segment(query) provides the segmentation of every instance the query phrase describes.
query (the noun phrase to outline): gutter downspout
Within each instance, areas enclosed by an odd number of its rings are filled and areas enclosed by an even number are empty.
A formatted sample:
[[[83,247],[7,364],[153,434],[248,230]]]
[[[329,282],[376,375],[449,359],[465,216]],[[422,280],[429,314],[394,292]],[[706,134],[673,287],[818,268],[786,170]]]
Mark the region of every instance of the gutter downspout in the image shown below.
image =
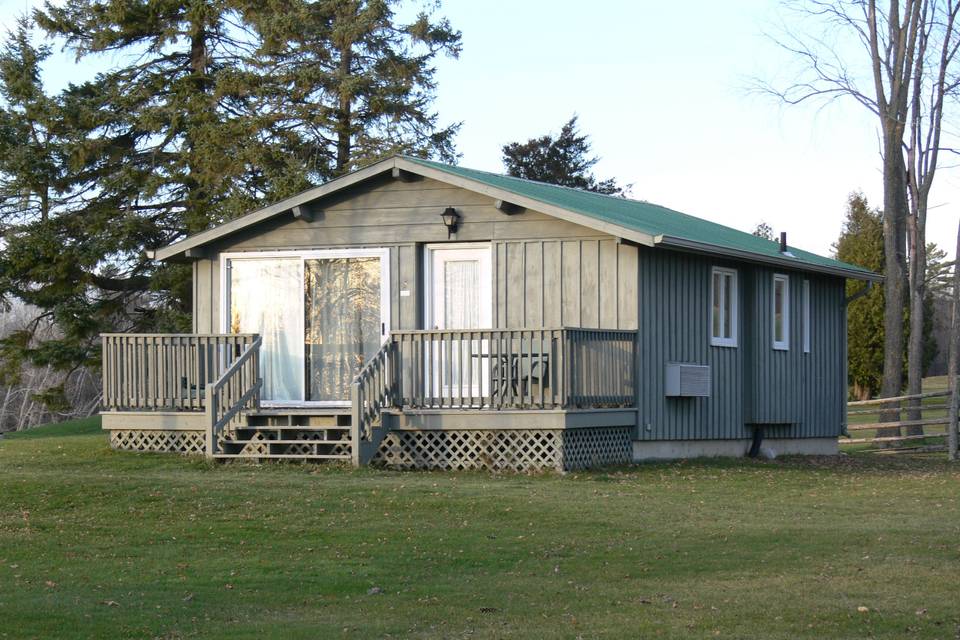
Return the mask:
[[[871,279],[866,282],[866,287],[846,298],[843,305],[847,306],[854,301],[868,294],[872,290],[874,282]]]

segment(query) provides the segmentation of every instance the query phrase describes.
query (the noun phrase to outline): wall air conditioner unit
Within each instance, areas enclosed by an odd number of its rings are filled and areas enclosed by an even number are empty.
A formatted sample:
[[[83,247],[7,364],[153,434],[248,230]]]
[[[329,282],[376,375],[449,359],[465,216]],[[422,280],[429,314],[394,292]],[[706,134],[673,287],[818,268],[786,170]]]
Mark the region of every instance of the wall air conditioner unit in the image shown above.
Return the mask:
[[[669,397],[710,397],[711,375],[710,366],[681,363],[666,363],[665,395]]]

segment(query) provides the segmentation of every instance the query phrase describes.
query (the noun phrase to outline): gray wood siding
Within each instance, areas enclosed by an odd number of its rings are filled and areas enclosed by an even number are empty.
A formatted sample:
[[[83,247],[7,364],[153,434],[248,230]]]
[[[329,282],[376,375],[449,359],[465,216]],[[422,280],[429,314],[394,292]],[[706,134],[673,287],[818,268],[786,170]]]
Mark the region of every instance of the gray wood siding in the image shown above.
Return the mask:
[[[529,210],[519,214],[507,215],[496,209],[493,198],[428,179],[407,183],[387,179],[375,181],[341,192],[328,199],[316,201],[306,208],[315,213],[315,220],[309,222],[282,215],[235,235],[219,246],[220,251],[269,249],[312,248],[336,246],[350,246],[448,242],[447,231],[439,215],[448,206],[455,207],[461,216],[459,230],[449,241],[466,242],[543,238],[608,237],[591,229],[559,220],[538,212]]]
[[[194,274],[193,285],[193,332],[198,333],[217,333],[221,331],[220,320],[220,262],[217,258],[198,260],[193,263]]]
[[[536,327],[540,326],[637,329],[637,300],[636,295],[637,247],[620,243],[612,239],[604,239],[507,241],[494,243],[493,265],[494,269],[495,324],[497,328]]]
[[[843,304],[843,281],[839,278],[805,276],[811,282],[811,353],[802,353],[801,297],[803,274],[787,272],[791,277],[790,333],[791,347],[786,353],[772,350],[772,270],[746,264],[715,260],[701,256],[641,247],[639,265],[640,325],[638,363],[638,434],[642,440],[685,439],[738,439],[752,436],[748,423],[782,424],[765,428],[768,437],[826,437],[838,435],[844,412],[845,308]],[[738,272],[738,347],[710,346],[710,273],[712,265],[733,268]],[[710,365],[712,390],[709,398],[668,398],[664,396],[664,371],[668,361]]]
[[[843,279],[811,275],[811,354],[802,353],[801,304],[803,274],[791,272],[791,350],[785,353],[772,350],[772,269],[687,253],[633,246],[597,232],[532,211],[509,216],[496,209],[491,198],[427,179],[410,183],[380,179],[310,205],[316,216],[312,223],[282,215],[210,247],[213,258],[194,262],[194,331],[220,331],[220,252],[358,247],[389,247],[392,329],[423,329],[423,245],[449,241],[439,215],[444,208],[453,205],[462,216],[461,227],[450,242],[491,242],[493,265],[493,324],[498,328],[555,326],[639,329],[637,367],[638,438],[646,440],[683,439],[735,439],[751,437],[750,423],[768,423],[770,437],[816,437],[836,435],[844,418],[845,374],[845,316]],[[710,266],[734,267],[738,273],[738,347],[711,347],[709,335]],[[711,365],[712,388],[710,398],[664,398],[664,374],[666,362],[687,362]]]
[[[843,416],[845,401],[845,333],[846,317],[844,301],[845,292],[842,279],[757,267],[752,268],[753,305],[748,311],[752,329],[749,335],[751,362],[747,375],[752,393],[745,398],[747,422],[759,424],[793,424],[790,434],[797,432],[806,437],[837,435]],[[773,350],[773,273],[782,273],[789,276],[789,350]],[[804,279],[810,283],[811,350],[806,354],[803,349],[803,321],[802,292]],[[786,432],[785,427],[776,432]]]
[[[423,329],[423,244],[451,242],[491,242],[494,252],[493,318],[496,324],[509,312],[520,324],[509,326],[579,326],[613,328],[635,328],[637,307],[617,296],[597,293],[597,281],[618,282],[623,269],[636,274],[636,248],[620,245],[611,237],[531,210],[509,216],[495,208],[493,198],[427,179],[406,183],[389,179],[380,179],[308,206],[316,215],[312,223],[284,215],[242,232],[210,248],[212,253],[270,250],[360,247],[387,247],[390,251],[391,326],[395,329]],[[194,327],[195,331],[220,331],[220,261],[217,257],[194,262]],[[454,206],[462,217],[459,230],[450,240],[439,214],[448,206]],[[630,295],[633,275],[619,290]],[[581,274],[580,255],[586,255],[586,275]],[[498,261],[499,251],[510,251],[510,258]],[[543,296],[544,291],[562,291],[563,295]],[[510,291],[509,301],[497,297]],[[409,291],[411,295],[400,297],[400,290]],[[602,312],[604,325],[598,324]]]

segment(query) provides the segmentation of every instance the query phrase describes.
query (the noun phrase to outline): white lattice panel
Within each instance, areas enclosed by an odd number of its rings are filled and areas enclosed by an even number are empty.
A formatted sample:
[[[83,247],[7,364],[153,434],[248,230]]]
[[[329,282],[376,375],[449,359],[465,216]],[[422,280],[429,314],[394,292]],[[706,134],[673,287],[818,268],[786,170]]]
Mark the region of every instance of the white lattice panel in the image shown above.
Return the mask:
[[[205,437],[202,431],[167,431],[145,430],[111,430],[110,435],[110,442],[113,449],[133,451],[172,452],[188,454],[205,454]]]
[[[560,469],[562,437],[559,430],[446,430],[440,431],[425,430],[421,431],[395,431],[386,435],[372,463],[398,468],[457,470],[477,469],[522,471],[540,469]]]
[[[616,464],[626,464],[632,461],[631,427],[605,427],[603,428],[588,428],[567,430],[563,432],[563,469],[569,471]]]

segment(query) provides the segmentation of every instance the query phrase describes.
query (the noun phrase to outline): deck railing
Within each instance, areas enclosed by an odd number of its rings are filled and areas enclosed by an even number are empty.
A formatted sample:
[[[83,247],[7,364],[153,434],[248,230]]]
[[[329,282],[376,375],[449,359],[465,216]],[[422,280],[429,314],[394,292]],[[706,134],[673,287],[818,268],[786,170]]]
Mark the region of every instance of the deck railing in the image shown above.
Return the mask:
[[[635,330],[534,329],[396,331],[391,333],[393,379],[397,381],[395,402],[400,406],[415,409],[521,409],[612,408],[633,406],[635,397]]]
[[[207,455],[211,456],[219,452],[220,435],[226,430],[229,434],[235,427],[243,425],[242,410],[247,409],[257,409],[259,405],[259,393],[262,386],[259,365],[259,354],[262,341],[261,337],[256,337],[220,376],[216,381],[207,385],[206,390],[207,433],[206,440]]]
[[[250,334],[226,335],[191,334],[102,334],[103,386],[102,408],[107,411],[204,411],[206,407],[206,386],[218,380],[258,337]]]
[[[354,380],[351,387],[351,404],[352,416],[351,425],[353,461],[355,465],[365,464],[372,453],[371,449],[375,443],[374,430],[378,425],[382,426],[382,414],[385,409],[397,406],[397,385],[395,375],[396,351],[396,343],[389,339],[381,347],[375,356],[368,360]]]

